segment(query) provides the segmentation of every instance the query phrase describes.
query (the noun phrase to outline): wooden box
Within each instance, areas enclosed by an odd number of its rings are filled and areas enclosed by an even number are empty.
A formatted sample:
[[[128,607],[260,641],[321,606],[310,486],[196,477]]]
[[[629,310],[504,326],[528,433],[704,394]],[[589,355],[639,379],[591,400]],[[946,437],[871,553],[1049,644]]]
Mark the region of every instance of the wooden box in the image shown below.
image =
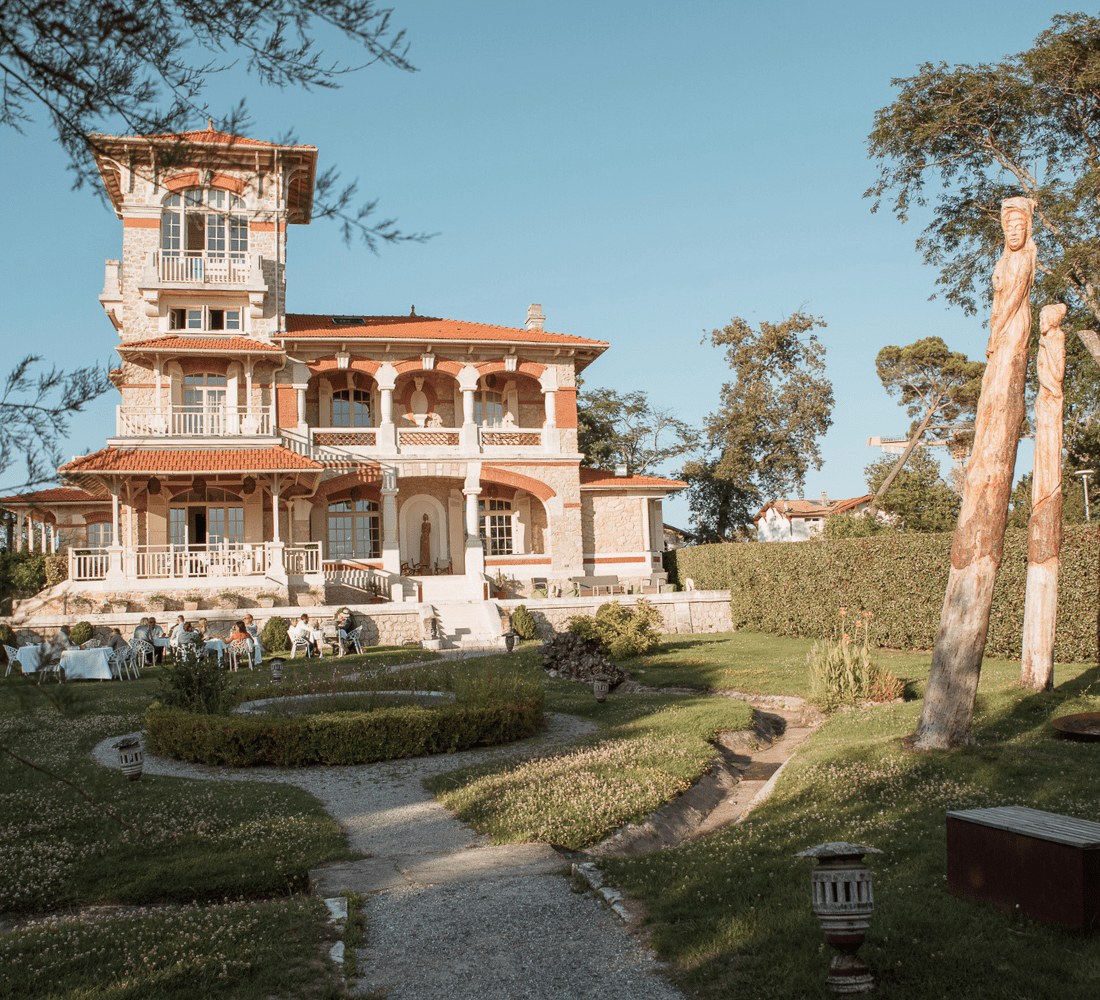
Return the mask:
[[[1100,823],[1063,816],[1021,806],[949,811],[946,818],[948,891],[961,898],[987,902],[1004,912],[1018,912],[1034,919],[1092,931],[1100,924]]]

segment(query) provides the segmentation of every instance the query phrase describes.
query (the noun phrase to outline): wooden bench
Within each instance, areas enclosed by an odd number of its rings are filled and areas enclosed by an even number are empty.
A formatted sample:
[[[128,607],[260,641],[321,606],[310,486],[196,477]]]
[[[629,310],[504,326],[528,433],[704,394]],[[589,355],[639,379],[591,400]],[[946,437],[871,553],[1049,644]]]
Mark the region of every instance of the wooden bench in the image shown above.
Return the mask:
[[[610,576],[595,576],[571,577],[571,582],[575,583],[581,596],[599,595],[604,592],[611,596],[616,593],[626,594],[626,587],[620,583],[617,576]]]
[[[1003,912],[1019,912],[1034,919],[1094,931],[1100,923],[1100,823],[1069,817],[1020,806],[948,811],[946,818],[948,891],[961,898],[987,902]]]

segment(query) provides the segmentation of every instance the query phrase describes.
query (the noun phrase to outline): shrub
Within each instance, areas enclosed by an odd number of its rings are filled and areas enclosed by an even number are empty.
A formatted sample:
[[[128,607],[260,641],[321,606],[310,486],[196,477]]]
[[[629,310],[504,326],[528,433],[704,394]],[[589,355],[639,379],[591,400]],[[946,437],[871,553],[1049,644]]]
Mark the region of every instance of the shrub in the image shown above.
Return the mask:
[[[808,656],[811,684],[811,696],[816,703],[827,709],[842,704],[853,704],[866,701],[892,701],[901,696],[905,685],[887,669],[878,664],[871,656],[869,638],[870,614],[854,617],[855,642],[845,630],[847,609],[840,608],[841,624],[840,635],[830,640],[823,639],[814,644]],[[863,633],[863,643],[859,644],[861,628]]]
[[[617,602],[606,603],[599,608],[595,616],[573,616],[568,621],[568,631],[590,641],[597,642],[602,653],[610,657],[620,659],[641,655],[650,652],[659,645],[660,635],[658,630],[662,623],[659,612],[645,599],[639,599],[633,609],[625,608]]]
[[[45,562],[46,556],[40,553],[21,552],[9,554],[4,561],[3,572],[4,581],[15,593],[28,595],[37,593],[43,589],[46,583]]]
[[[701,589],[730,589],[732,627],[795,637],[831,638],[840,606],[874,612],[876,643],[890,648],[930,649],[934,646],[950,565],[951,534],[886,533],[871,538],[828,540],[794,544],[764,543],[693,546],[666,553],[681,579],[690,575]],[[1100,538],[1090,525],[1066,526],[1061,554],[1055,657],[1056,662],[1078,662],[1097,658],[1097,602]],[[1027,559],[1027,530],[1010,530],[1006,533],[1003,559],[996,583],[986,645],[987,654],[1020,658]]]
[[[77,622],[71,627],[69,637],[71,644],[79,646],[93,638],[94,634],[93,626],[87,621],[82,620]]]
[[[261,633],[261,643],[264,650],[270,653],[284,651],[290,649],[290,643],[288,637],[289,621],[285,617],[274,616],[265,623]]]
[[[158,702],[165,706],[186,710],[191,713],[215,715],[228,711],[235,699],[235,693],[230,686],[230,674],[221,668],[216,657],[199,657],[194,649],[183,646],[178,649],[174,662],[167,664],[157,695]]]
[[[53,587],[58,583],[68,579],[68,553],[51,553],[44,559],[44,570],[48,586]]]
[[[511,615],[512,630],[522,639],[535,639],[537,632],[536,623],[534,618],[524,605],[518,605]]]
[[[11,627],[5,623],[0,623],[0,662],[8,663],[6,652],[2,646],[10,646],[14,648],[18,648],[19,642],[17,637]]]

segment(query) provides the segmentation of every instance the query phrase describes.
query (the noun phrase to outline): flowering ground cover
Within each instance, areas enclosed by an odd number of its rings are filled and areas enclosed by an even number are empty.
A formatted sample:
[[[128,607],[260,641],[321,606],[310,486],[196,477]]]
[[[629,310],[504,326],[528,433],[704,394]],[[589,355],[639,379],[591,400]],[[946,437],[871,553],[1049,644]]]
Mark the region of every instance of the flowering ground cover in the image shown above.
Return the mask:
[[[546,677],[544,710],[588,717],[600,727],[595,736],[570,749],[516,763],[464,768],[429,780],[425,785],[463,820],[498,843],[541,841],[576,849],[595,843],[618,827],[640,819],[690,786],[703,772],[715,752],[712,741],[718,731],[741,731],[751,728],[752,710],[745,702],[691,695],[655,694],[612,695],[605,704],[597,703],[588,685]],[[510,661],[541,675],[541,659],[532,645],[511,656]]]
[[[810,860],[793,858],[798,851],[829,840],[852,840],[884,851],[867,859],[873,872],[876,909],[862,954],[876,976],[876,993],[893,998],[966,997],[970,1000],[1019,1000],[1039,997],[1092,998],[1100,977],[1100,943],[1091,938],[954,898],[946,890],[945,811],[1014,803],[1100,822],[1100,745],[1056,740],[1049,721],[1063,714],[1100,710],[1100,669],[1095,665],[1056,665],[1056,690],[1037,694],[1016,688],[1019,662],[988,659],[984,664],[974,726],[980,745],[953,753],[912,754],[902,745],[920,713],[919,700],[834,713],[789,764],[773,796],[741,824],[678,849],[601,862],[610,880],[647,904],[652,946],[666,959],[679,986],[690,996],[739,1000],[829,996],[824,981],[831,953],[810,907]]]

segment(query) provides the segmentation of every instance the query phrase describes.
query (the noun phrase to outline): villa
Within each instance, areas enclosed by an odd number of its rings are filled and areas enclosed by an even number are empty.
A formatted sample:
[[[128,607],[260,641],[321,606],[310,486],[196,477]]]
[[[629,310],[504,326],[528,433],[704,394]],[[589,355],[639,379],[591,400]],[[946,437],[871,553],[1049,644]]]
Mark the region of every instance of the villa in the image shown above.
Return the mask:
[[[16,543],[68,554],[68,592],[102,596],[233,592],[249,598],[268,591],[288,601],[308,587],[342,601],[483,599],[499,588],[518,595],[585,576],[616,575],[623,583],[647,583],[661,568],[663,499],[683,482],[583,468],[577,442],[577,376],[608,349],[609,343],[548,331],[540,305],[529,305],[522,325],[514,328],[425,316],[287,314],[288,227],[310,223],[317,154],[314,146],[271,144],[210,129],[155,137],[96,137],[99,175],[122,226],[122,259],[107,261],[101,304],[116,333],[121,367],[110,373],[119,394],[115,433],[96,453],[75,457],[58,470],[66,486],[0,499],[17,516]]]

